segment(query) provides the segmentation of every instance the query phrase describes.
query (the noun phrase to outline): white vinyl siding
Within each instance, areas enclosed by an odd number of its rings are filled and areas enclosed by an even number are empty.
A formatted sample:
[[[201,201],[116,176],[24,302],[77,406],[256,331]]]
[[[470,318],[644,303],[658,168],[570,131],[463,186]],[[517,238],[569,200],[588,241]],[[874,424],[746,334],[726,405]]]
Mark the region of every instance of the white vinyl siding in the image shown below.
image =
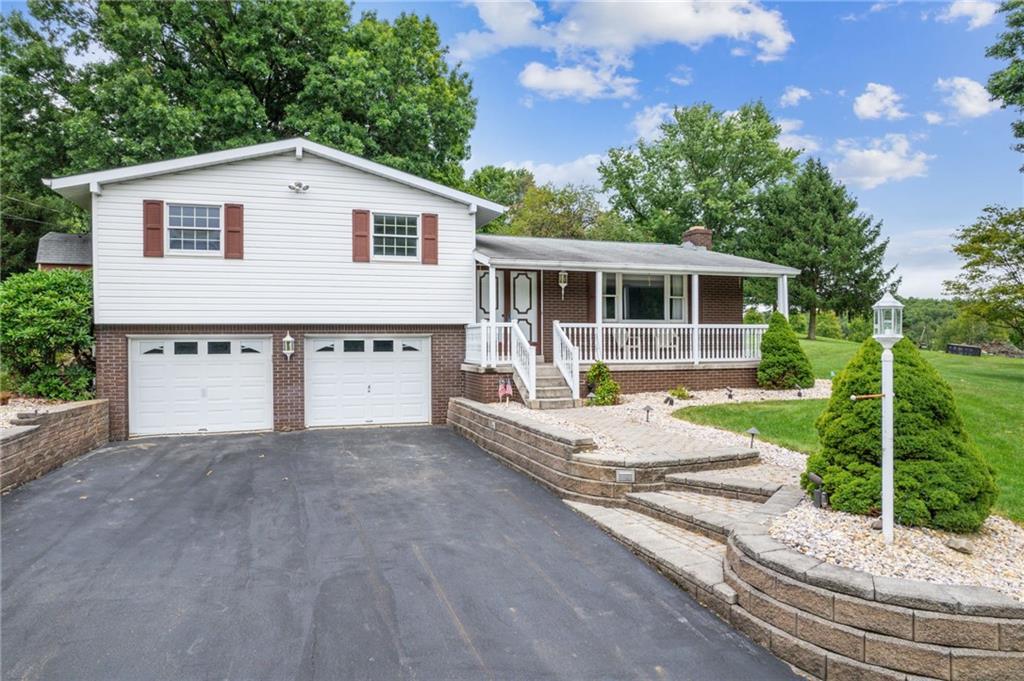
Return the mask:
[[[428,323],[461,324],[474,322],[474,258],[475,219],[465,205],[308,154],[300,160],[290,153],[105,186],[93,199],[94,292],[97,324],[297,323]],[[169,257],[143,258],[142,201],[148,199],[163,200],[166,217],[169,204],[206,205],[245,204],[245,259]],[[352,209],[396,215],[439,214],[438,265],[425,266],[413,257],[352,263]],[[287,187],[297,178],[311,187],[300,195]]]

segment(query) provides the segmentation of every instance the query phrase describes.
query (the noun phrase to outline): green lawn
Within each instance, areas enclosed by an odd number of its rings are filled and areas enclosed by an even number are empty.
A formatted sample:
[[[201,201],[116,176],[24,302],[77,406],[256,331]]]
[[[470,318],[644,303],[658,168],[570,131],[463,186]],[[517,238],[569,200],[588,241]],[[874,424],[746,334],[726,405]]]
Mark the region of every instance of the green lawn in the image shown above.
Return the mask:
[[[968,431],[995,470],[1000,491],[996,506],[998,511],[1019,522],[1024,522],[1024,361],[995,357],[964,357],[923,350],[925,357],[951,385]],[[684,408],[677,411],[676,417],[741,433],[753,425],[761,431],[761,438],[799,451],[812,452],[818,445],[814,421],[824,408],[824,400],[795,400],[789,401],[730,404]],[[817,377],[826,378],[843,367],[859,346],[845,341],[822,339],[801,342],[813,365]]]

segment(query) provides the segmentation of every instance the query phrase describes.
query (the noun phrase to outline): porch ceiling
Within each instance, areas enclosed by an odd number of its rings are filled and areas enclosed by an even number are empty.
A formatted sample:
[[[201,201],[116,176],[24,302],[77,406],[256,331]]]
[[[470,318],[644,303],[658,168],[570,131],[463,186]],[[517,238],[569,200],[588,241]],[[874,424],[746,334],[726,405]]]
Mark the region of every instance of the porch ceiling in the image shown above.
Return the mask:
[[[633,271],[652,273],[690,273],[756,277],[796,276],[800,270],[775,264],[707,250],[689,245],[616,242],[477,234],[476,253],[478,261],[495,267],[577,271],[607,270],[624,272]]]

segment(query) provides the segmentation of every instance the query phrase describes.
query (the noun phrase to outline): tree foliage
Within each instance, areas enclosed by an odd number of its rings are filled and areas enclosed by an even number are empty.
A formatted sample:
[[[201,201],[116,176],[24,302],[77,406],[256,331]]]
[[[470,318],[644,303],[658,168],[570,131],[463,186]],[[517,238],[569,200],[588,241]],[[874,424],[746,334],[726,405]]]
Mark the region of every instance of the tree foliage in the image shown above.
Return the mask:
[[[528,169],[510,169],[498,166],[488,165],[473,171],[466,183],[466,190],[470,193],[494,201],[507,207],[508,212],[484,226],[481,231],[490,232],[498,232],[505,231],[511,216],[517,213],[522,207],[526,193],[536,185],[533,174]]]
[[[1001,100],[1004,108],[1010,106],[1015,107],[1018,112],[1024,112],[1024,0],[1006,0],[1001,6],[999,11],[1005,15],[1007,29],[999,35],[997,41],[986,50],[986,56],[1010,62],[1006,67],[993,73],[988,80],[987,88],[992,97]],[[1024,119],[1017,119],[1010,124],[1015,137],[1024,140]],[[1019,151],[1024,151],[1024,141],[1014,147]]]
[[[5,192],[13,188],[33,200],[46,196],[41,177],[147,162],[300,135],[440,182],[460,186],[463,178],[462,162],[469,157],[469,135],[475,123],[476,105],[468,75],[446,61],[447,50],[433,21],[405,13],[388,23],[369,11],[354,19],[349,4],[340,0],[312,2],[200,2],[141,0],[134,2],[29,0],[38,28],[16,12],[2,18],[2,108]],[[24,224],[7,220],[10,207],[4,202],[4,232],[27,235]],[[46,214],[48,223],[61,221],[53,214]]]
[[[964,260],[961,273],[956,279],[945,282],[946,292],[956,297],[962,310],[995,326],[1008,329],[1012,341],[1017,344],[1024,342],[1024,208],[1009,209],[999,206],[988,206],[974,224],[957,231],[954,252]]]
[[[787,389],[813,386],[815,381],[813,371],[809,360],[785,317],[780,312],[774,312],[770,318],[768,329],[764,332],[761,343],[761,359],[757,371],[757,382],[761,387],[771,389]]]
[[[827,167],[818,160],[810,158],[802,167],[793,181],[771,188],[758,198],[760,217],[745,239],[747,255],[801,269],[801,274],[791,279],[789,292],[790,302],[809,313],[808,338],[816,338],[817,311],[822,308],[840,313],[863,314],[878,299],[895,269],[886,270],[882,265],[889,239],[881,239],[881,223],[858,211],[858,205],[843,185],[833,179]]]
[[[996,489],[991,468],[986,464],[965,431],[949,386],[906,337],[894,346],[894,424],[895,518],[900,524],[926,526],[961,532],[976,530],[986,518],[996,497]],[[853,513],[878,514],[881,507],[881,404],[879,400],[851,401],[850,396],[881,393],[881,346],[869,338],[833,382],[833,391],[827,407],[816,423],[822,449],[809,457],[806,470],[822,477],[833,508]],[[803,475],[803,486],[810,491],[814,485]]]
[[[45,271],[33,271],[8,277],[0,286],[0,344],[3,350],[4,368],[16,375],[20,393],[58,399],[84,399],[90,396],[94,364],[92,356],[92,281],[90,272],[60,269]]]
[[[715,232],[716,250],[738,253],[741,233],[754,220],[756,195],[791,173],[798,151],[781,148],[777,141],[781,131],[762,102],[747,103],[734,112],[716,110],[709,103],[675,109],[672,119],[661,126],[661,137],[651,142],[641,140],[633,147],[612,149],[600,168],[604,189],[610,193],[610,205],[627,220],[633,222],[654,241],[678,243],[683,232],[693,225],[702,224]]]

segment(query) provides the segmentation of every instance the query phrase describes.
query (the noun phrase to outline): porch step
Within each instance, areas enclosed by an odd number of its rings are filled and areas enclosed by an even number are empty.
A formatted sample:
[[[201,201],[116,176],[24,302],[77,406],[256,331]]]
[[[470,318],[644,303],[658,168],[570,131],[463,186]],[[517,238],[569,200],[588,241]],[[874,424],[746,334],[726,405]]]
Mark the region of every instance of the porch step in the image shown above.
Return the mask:
[[[533,409],[568,409],[578,406],[575,400],[573,400],[570,393],[570,397],[560,398],[556,398],[529,400],[527,406]]]
[[[689,492],[757,502],[765,502],[785,484],[795,484],[794,478],[799,474],[771,464],[758,463],[742,468],[675,473],[666,475],[665,480],[669,488]]]
[[[553,364],[536,364],[536,374],[537,378],[556,378],[561,379],[563,378],[560,370]]]
[[[572,391],[563,383],[559,386],[541,386],[538,381],[536,392],[536,399],[572,399]]]
[[[724,543],[733,527],[737,524],[746,521],[749,514],[760,507],[761,503],[711,496],[698,493],[673,490],[667,490],[662,492],[628,493],[626,497],[629,508],[688,531],[698,533],[716,541]]]
[[[723,565],[725,552],[724,545],[706,537],[680,528],[629,509],[607,507],[571,501],[565,501],[571,508],[593,522],[691,594],[702,604],[727,619],[730,606],[738,602],[737,593],[725,582]]]
[[[552,377],[538,375],[536,378],[536,384],[537,388],[543,388],[564,387],[568,389],[562,376],[560,375]]]

